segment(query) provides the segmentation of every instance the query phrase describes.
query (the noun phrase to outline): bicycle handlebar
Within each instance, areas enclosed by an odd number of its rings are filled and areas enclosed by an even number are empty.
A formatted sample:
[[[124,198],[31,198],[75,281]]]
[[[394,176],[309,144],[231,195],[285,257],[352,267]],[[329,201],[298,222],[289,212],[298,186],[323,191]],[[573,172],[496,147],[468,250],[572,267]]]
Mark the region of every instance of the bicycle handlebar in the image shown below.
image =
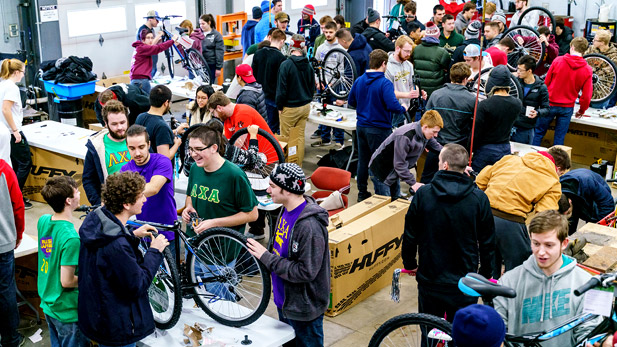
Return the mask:
[[[181,225],[179,221],[175,221],[173,225],[143,221],[137,220],[128,220],[127,225],[133,226],[140,227],[146,224],[152,226],[158,230],[171,231],[180,230],[180,225]]]
[[[578,288],[574,290],[574,294],[577,296],[581,296],[583,294],[587,291],[595,287],[601,283],[600,278],[602,277],[599,275],[597,275],[593,277],[587,282]]]

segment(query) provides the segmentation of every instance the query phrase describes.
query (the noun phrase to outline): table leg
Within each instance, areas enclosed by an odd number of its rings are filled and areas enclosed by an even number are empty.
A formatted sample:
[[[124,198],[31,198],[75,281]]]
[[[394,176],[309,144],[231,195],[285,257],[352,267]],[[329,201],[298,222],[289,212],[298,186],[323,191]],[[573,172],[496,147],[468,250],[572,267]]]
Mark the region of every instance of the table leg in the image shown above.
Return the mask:
[[[349,169],[349,167],[353,159],[353,155],[354,155],[357,144],[357,137],[356,132],[354,129],[352,132],[352,149],[346,168],[347,172]]]

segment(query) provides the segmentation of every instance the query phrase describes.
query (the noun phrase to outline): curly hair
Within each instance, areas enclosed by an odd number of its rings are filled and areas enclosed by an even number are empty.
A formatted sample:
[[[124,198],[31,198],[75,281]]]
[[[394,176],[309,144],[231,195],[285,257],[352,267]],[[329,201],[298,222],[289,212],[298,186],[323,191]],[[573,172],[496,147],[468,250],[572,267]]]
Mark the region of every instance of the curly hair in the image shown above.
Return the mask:
[[[143,192],[144,192],[146,183],[143,177],[137,172],[118,172],[108,176],[102,188],[101,199],[107,209],[114,214],[120,214],[124,209],[124,204],[134,204]]]

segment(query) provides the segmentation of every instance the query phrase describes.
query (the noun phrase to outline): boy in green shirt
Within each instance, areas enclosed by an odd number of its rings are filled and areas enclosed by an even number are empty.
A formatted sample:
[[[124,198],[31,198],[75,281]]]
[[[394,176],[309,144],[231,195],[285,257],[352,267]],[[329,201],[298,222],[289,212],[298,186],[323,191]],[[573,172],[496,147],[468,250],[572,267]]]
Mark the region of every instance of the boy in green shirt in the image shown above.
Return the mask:
[[[439,46],[445,48],[451,54],[458,46],[462,44],[465,39],[463,35],[459,34],[455,29],[455,20],[453,16],[448,14],[443,17],[443,28],[439,38],[440,42]]]
[[[79,236],[72,222],[72,213],[80,204],[80,193],[74,180],[68,176],[51,177],[42,189],[41,194],[54,211],[53,215],[46,214],[40,218],[37,225],[39,245],[38,252],[38,293],[41,298],[41,308],[45,314],[49,329],[52,346],[70,347],[77,346],[90,346],[89,340],[82,335],[77,324],[78,277],[77,270],[80,242]]]

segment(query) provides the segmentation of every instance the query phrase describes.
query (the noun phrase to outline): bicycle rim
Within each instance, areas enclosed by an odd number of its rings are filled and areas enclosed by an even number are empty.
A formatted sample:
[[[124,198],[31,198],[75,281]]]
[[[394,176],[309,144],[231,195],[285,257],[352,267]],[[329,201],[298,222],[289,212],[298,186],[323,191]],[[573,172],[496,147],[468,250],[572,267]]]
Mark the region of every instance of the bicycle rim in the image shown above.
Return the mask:
[[[614,63],[604,55],[598,54],[589,54],[584,56],[584,58],[592,69],[593,73],[592,77],[593,87],[591,102],[600,103],[609,99],[614,95],[617,88],[617,69]]]
[[[518,60],[525,55],[529,55],[534,58],[538,66],[544,57],[545,49],[545,45],[538,42],[539,38],[538,32],[533,28],[526,26],[515,26],[505,31],[503,37],[509,37],[514,41],[515,49],[508,54],[508,67],[515,72],[518,66]],[[519,42],[519,38],[523,40],[523,43]]]
[[[225,228],[212,228],[198,236],[193,250],[195,254],[189,253],[187,260],[191,279],[193,283],[202,282],[202,285],[195,287],[195,301],[210,317],[222,324],[237,327],[248,325],[255,321],[263,314],[269,302],[271,289],[269,274],[260,262],[248,252],[244,236],[231,229]]]
[[[487,68],[482,70],[480,74],[475,77],[474,78],[471,85],[471,92],[475,94],[477,90],[478,86],[478,78],[480,78],[480,94],[479,101],[486,99],[488,91],[485,90],[486,83],[488,79],[490,72],[493,68]],[[516,98],[522,99],[522,93],[520,83],[515,79],[517,78],[511,75],[510,82],[510,89],[509,94]]]
[[[532,27],[537,30],[540,26],[544,26],[548,27],[553,35],[555,35],[555,27],[556,27],[554,18],[551,12],[547,11],[545,8],[538,6],[532,6],[527,9],[523,12],[519,18],[517,25],[522,25],[524,18],[530,17],[531,18],[537,18],[537,22],[533,23]],[[527,20],[524,21],[527,22]]]
[[[241,168],[246,172],[256,174],[264,178],[268,177],[270,173],[274,168],[277,163],[283,163],[285,159],[281,146],[276,139],[269,133],[262,129],[259,129],[257,135],[260,163],[257,163],[253,168]],[[229,143],[244,150],[247,150],[249,145],[248,133],[248,129],[244,128],[238,131],[230,138]]]
[[[357,77],[355,63],[349,54],[343,50],[338,48],[334,48],[329,51],[325,55],[322,63],[326,84],[333,95],[337,98],[343,99],[348,96],[354,81]]]
[[[439,347],[454,346],[453,340],[451,336],[452,325],[447,321],[432,315],[417,313],[399,315],[387,321],[379,327],[372,337],[369,343],[369,347],[384,347],[388,346],[397,347],[408,346]]]
[[[188,64],[188,68],[191,69],[195,77],[199,77],[204,84],[210,84],[211,82],[209,74],[209,68],[202,55],[194,49],[191,48],[186,51],[186,57]]]

